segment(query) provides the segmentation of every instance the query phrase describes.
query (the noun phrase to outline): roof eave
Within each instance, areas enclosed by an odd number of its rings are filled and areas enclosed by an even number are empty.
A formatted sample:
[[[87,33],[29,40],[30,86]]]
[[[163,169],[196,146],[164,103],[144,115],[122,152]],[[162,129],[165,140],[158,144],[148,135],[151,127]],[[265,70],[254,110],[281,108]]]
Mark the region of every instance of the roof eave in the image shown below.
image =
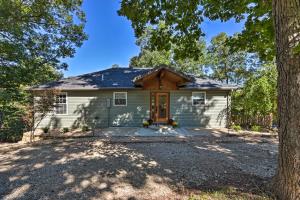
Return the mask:
[[[235,87],[184,87],[182,88],[178,88],[181,90],[225,90],[227,91],[230,90],[228,91],[232,90],[239,89]]]
[[[39,88],[29,89],[32,91],[38,91],[54,89],[60,90],[77,91],[92,91],[97,90],[95,91],[100,90],[118,90],[118,89],[122,90],[126,89],[127,90],[140,90],[143,88],[135,87],[104,87],[100,88]]]

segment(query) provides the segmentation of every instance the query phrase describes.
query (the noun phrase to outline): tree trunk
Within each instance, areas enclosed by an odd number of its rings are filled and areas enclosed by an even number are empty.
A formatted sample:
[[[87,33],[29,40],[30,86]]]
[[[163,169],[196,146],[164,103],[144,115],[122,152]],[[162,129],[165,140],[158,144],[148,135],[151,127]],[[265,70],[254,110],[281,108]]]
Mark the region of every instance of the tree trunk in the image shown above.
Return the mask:
[[[299,53],[295,53],[295,48],[300,42],[300,0],[273,0],[273,10],[276,39],[276,59],[278,71],[278,101],[279,133],[279,151],[277,175],[274,180],[275,191],[278,198],[284,200],[300,200],[300,57]]]

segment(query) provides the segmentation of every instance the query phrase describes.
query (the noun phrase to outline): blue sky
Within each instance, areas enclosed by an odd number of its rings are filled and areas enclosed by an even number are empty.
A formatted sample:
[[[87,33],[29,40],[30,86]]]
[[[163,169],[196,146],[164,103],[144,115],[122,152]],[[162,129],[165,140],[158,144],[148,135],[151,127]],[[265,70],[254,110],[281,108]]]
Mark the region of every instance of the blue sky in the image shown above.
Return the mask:
[[[134,33],[131,27],[130,21],[123,17],[118,16],[117,11],[119,9],[120,5],[119,1],[105,0],[84,0],[83,9],[86,13],[87,21],[85,31],[89,35],[89,39],[85,41],[81,48],[78,48],[74,57],[66,59],[66,61],[69,65],[68,71],[64,71],[64,77],[79,75],[108,68],[113,64],[117,64],[123,67],[128,66],[130,58],[138,54],[139,52],[139,47],[135,45],[135,40]],[[214,22],[205,20],[201,26],[203,31],[206,33],[206,40],[209,41],[214,36],[221,32],[225,32],[231,35],[242,30],[242,24],[237,24],[232,21],[222,23],[218,21]]]

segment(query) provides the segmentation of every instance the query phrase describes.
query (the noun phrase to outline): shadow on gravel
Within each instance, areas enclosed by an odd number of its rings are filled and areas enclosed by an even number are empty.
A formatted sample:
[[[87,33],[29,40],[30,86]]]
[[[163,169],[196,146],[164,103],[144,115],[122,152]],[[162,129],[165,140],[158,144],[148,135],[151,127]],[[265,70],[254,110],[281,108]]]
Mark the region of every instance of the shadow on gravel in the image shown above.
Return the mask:
[[[106,199],[181,199],[181,195],[193,192],[212,190],[218,191],[225,187],[233,187],[250,195],[261,195],[266,193],[265,186],[270,180],[276,167],[276,150],[258,143],[246,143],[237,137],[234,143],[226,142],[214,142],[207,140],[203,137],[191,142],[166,143],[162,142],[148,143],[121,143],[102,140],[92,138],[60,141],[52,144],[34,145],[0,155],[0,199]]]

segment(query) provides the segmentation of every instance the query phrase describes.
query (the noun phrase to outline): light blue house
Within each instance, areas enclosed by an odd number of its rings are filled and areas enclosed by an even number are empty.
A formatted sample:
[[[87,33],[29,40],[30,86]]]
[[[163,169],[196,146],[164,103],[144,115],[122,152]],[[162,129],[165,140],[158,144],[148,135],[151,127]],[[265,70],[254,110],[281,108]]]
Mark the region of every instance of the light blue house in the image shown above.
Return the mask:
[[[85,125],[92,127],[125,126],[132,126],[137,127],[142,126],[143,121],[150,119],[155,123],[163,124],[172,119],[176,121],[182,126],[205,127],[219,128],[226,126],[226,119],[228,103],[230,102],[230,93],[236,86],[221,83],[213,80],[199,78],[178,72],[165,66],[154,68],[112,68],[96,72],[68,78],[35,87],[31,90],[44,90],[52,88],[60,89],[61,93],[57,97],[57,107],[54,113],[50,113],[40,124],[39,127],[47,127],[58,128],[67,127],[71,128],[78,127]]]

